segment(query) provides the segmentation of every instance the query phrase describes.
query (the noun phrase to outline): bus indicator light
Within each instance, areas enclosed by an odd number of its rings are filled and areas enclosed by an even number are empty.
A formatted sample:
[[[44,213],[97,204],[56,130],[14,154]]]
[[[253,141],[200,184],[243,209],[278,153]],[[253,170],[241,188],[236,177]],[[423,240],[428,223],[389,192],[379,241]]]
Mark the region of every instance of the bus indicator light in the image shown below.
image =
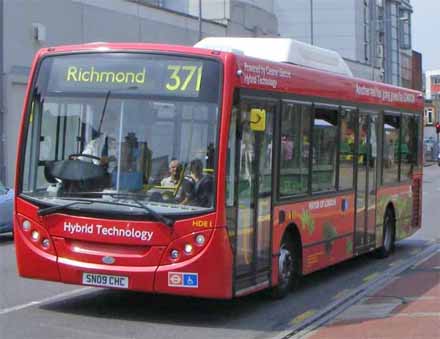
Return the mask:
[[[172,250],[170,254],[171,258],[175,260],[176,259],[180,256],[178,255],[180,255],[178,250]]]
[[[198,246],[199,245],[203,245],[205,241],[205,238],[203,234],[198,234],[195,239],[195,240]]]
[[[42,243],[43,248],[47,249],[49,247],[50,243],[50,241],[46,238],[43,239],[41,245]]]
[[[29,231],[31,227],[31,224],[29,220],[24,220],[22,224],[23,230],[25,231]]]

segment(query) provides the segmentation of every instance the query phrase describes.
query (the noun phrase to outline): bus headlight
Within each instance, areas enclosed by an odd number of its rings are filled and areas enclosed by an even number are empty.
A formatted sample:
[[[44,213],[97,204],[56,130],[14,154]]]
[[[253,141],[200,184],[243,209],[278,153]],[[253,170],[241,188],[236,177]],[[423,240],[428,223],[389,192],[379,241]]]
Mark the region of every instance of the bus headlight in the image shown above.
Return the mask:
[[[187,254],[191,254],[191,253],[193,250],[193,246],[190,244],[185,244],[184,248],[184,252]]]
[[[165,255],[161,261],[161,265],[166,265],[179,263],[190,259],[198,255],[205,249],[209,242],[209,239],[213,231],[212,229],[206,229],[206,230],[195,232],[190,233],[174,240],[169,244],[167,251],[168,255]]]
[[[32,239],[35,241],[37,241],[39,239],[40,235],[38,231],[37,230],[33,230],[31,234]]]
[[[56,255],[54,243],[52,243],[48,230],[37,222],[29,220],[29,219],[23,216],[19,215],[17,223],[20,227],[21,232],[19,232],[16,236],[28,240],[27,245],[31,249],[35,247],[41,250],[43,250],[47,253],[52,255]]]

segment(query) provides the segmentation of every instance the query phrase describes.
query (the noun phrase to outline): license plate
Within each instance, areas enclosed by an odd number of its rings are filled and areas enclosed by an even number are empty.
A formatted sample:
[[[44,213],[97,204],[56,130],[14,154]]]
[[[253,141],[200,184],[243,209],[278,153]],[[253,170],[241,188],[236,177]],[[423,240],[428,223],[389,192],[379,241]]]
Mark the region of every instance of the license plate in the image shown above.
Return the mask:
[[[99,286],[103,287],[124,288],[128,288],[128,277],[122,276],[117,276],[100,274],[90,273],[84,272],[82,276],[82,284],[84,285]]]

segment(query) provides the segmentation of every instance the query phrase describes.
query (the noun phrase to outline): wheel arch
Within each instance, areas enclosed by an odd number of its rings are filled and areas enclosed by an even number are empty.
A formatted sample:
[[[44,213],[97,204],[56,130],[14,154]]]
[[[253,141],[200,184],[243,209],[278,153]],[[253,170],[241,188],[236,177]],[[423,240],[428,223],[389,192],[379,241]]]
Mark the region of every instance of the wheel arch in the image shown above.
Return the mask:
[[[396,237],[396,219],[395,208],[391,201],[386,205],[385,211],[383,216],[382,235],[381,245],[375,250],[375,254],[377,258],[382,259],[388,257],[394,250],[394,245]],[[387,242],[386,233],[390,226],[391,226],[391,237]],[[387,223],[386,221],[389,214],[391,215],[391,225]]]
[[[286,227],[281,238],[281,243],[285,236],[289,238],[292,243],[293,246],[296,246],[296,251],[299,255],[298,262],[298,266],[299,272],[302,276],[303,268],[303,246],[300,232],[298,227],[295,223],[291,223],[286,226]]]
[[[396,212],[395,207],[392,201],[389,201],[387,205],[386,204],[385,212],[383,216],[384,217],[390,211],[392,215],[393,219],[393,224],[395,229],[396,227]]]

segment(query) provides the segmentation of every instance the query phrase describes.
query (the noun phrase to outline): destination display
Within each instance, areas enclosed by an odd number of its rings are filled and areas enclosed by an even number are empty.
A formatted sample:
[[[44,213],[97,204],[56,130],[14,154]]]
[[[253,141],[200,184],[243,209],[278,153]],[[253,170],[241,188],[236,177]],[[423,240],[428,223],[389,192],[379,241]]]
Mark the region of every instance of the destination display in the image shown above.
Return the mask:
[[[114,93],[172,96],[192,98],[208,101],[216,101],[219,85],[219,67],[218,62],[194,58],[159,55],[124,53],[99,54],[83,54],[49,57],[44,60],[42,66],[45,70],[39,74],[48,74],[46,79],[39,78],[39,89],[46,94],[52,94],[69,92],[82,93],[106,93],[110,91]]]

